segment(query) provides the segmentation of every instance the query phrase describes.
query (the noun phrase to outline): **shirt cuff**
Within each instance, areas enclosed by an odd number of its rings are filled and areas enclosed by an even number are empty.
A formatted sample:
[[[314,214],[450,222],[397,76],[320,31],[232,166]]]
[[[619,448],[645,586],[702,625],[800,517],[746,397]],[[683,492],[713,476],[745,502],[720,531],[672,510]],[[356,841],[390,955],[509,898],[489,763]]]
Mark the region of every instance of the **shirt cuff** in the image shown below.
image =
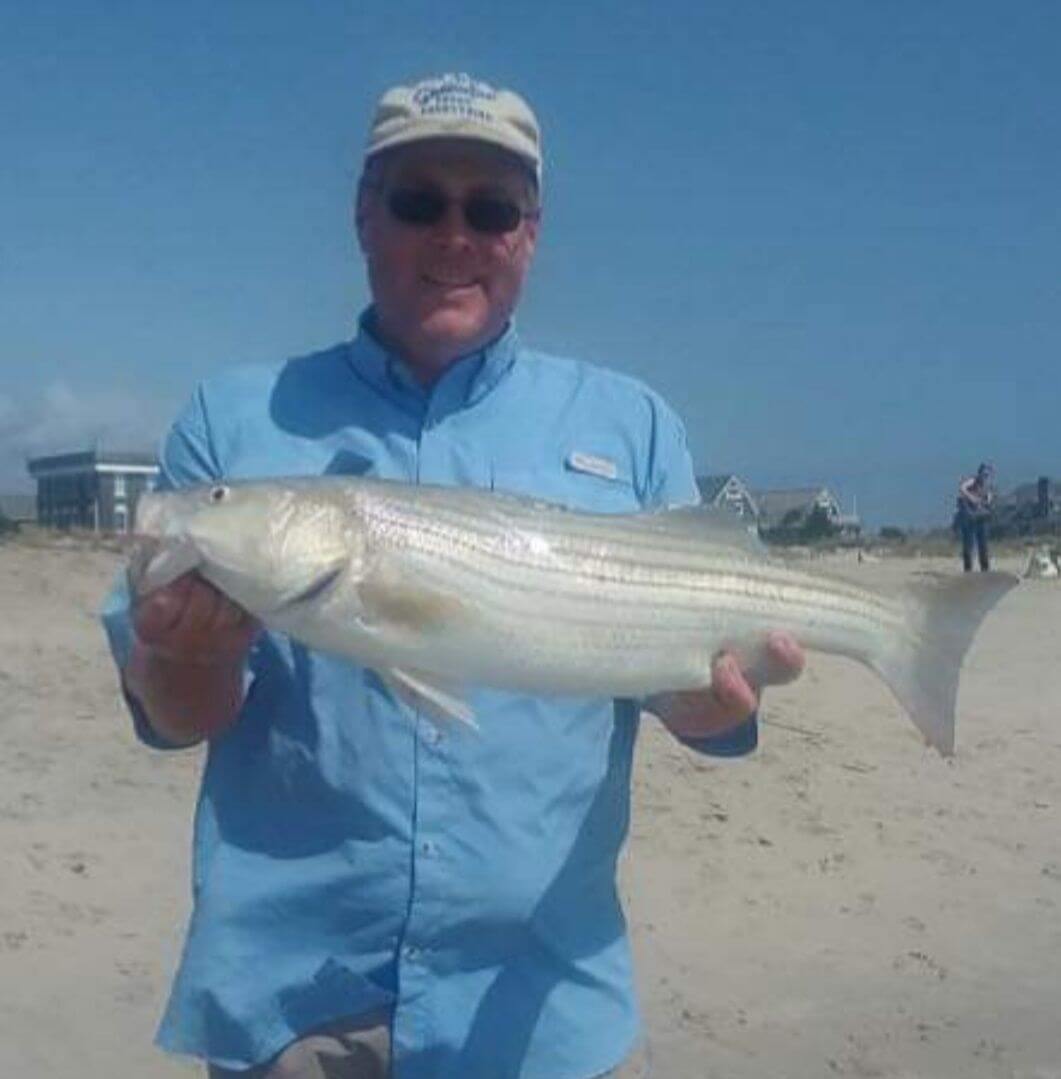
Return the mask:
[[[121,692],[132,719],[135,734],[139,741],[152,748],[160,750],[187,749],[188,745],[182,745],[168,741],[152,727],[141,704],[126,690],[121,672],[128,662],[133,644],[133,633],[129,609],[129,594],[123,576],[119,576],[105,601],[101,616],[108,643],[117,668]]]
[[[758,740],[758,723],[757,714],[753,714],[749,719],[724,732],[702,738],[681,738],[682,743],[697,752],[716,757],[736,757],[748,754],[757,748]]]

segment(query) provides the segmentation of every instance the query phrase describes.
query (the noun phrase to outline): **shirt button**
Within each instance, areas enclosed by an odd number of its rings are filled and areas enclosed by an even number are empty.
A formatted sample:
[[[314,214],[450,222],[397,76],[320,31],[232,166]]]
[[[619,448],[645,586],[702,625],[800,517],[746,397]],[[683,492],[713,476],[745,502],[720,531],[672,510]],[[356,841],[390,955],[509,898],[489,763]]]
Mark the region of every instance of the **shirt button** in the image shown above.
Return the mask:
[[[442,739],[442,734],[438,727],[425,722],[423,726],[423,737],[427,744],[434,746],[438,744]]]
[[[413,945],[409,944],[402,947],[402,954],[404,958],[410,961],[414,961],[418,959],[420,955],[420,949]]]
[[[426,840],[421,843],[420,848],[422,855],[429,857],[434,856],[437,852],[437,847],[435,843],[429,840]]]

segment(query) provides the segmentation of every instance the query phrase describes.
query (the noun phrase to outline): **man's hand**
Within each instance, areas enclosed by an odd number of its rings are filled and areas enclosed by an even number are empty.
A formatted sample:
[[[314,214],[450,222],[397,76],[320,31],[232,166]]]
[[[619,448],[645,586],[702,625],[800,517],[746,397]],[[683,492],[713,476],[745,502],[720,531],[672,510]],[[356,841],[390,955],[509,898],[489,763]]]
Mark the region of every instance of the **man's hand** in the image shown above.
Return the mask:
[[[169,584],[138,599],[133,607],[133,627],[139,641],[149,649],[172,660],[196,663],[221,663],[235,660],[242,662],[258,629],[258,624],[252,617],[197,574],[189,572]]]
[[[169,742],[190,745],[225,730],[235,720],[243,699],[243,663],[260,626],[249,614],[196,574],[191,572],[135,601],[132,614],[135,643],[123,676],[127,690],[141,702],[152,726]]]
[[[695,740],[720,734],[748,720],[757,710],[762,689],[769,685],[778,685],[793,681],[801,674],[805,664],[804,653],[795,640],[786,633],[771,634],[762,653],[748,669],[742,670],[736,658],[730,653],[722,652],[713,660],[711,685],[706,689],[660,694],[646,702],[647,710],[658,716],[671,732],[680,738]]]

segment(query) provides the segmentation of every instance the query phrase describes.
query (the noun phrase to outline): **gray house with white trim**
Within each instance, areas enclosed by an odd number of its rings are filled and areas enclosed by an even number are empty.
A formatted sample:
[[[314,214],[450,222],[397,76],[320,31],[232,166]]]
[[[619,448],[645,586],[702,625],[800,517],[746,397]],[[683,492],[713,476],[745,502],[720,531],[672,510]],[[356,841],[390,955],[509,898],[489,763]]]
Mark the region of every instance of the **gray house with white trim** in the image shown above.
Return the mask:
[[[805,525],[816,510],[823,512],[829,523],[843,535],[858,535],[861,530],[861,521],[856,513],[844,514],[838,498],[827,486],[754,491],[754,497],[759,510],[759,524],[762,531],[796,531]]]
[[[149,453],[90,450],[31,459],[27,469],[37,484],[37,520],[40,525],[58,528],[82,528],[100,532],[128,532],[132,527],[136,503],[141,493],[153,486],[158,470],[154,455]]]
[[[726,508],[750,523],[757,522],[759,511],[755,499],[746,484],[736,474],[717,474],[697,477],[696,481],[703,505]]]

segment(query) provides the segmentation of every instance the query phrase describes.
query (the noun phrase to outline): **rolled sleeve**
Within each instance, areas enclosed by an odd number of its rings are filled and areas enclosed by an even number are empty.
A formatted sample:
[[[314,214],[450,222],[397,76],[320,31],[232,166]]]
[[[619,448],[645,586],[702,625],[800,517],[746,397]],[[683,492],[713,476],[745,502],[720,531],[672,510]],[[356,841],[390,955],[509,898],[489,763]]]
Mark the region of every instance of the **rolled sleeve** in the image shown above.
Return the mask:
[[[165,739],[152,727],[141,704],[127,692],[120,674],[128,663],[134,641],[128,589],[123,571],[114,583],[104,603],[101,613],[101,619],[119,675],[121,691],[133,721],[136,738],[152,748],[163,750],[186,748]]]
[[[155,487],[160,491],[214,481],[220,474],[210,435],[204,391],[201,386],[191,398],[162,441],[158,456],[159,472]],[[124,569],[115,580],[100,611],[101,620],[120,679],[130,657],[134,642],[129,591]],[[121,691],[132,718],[137,739],[153,748],[167,750],[187,747],[166,740],[154,730],[139,702],[127,692],[121,679]]]

